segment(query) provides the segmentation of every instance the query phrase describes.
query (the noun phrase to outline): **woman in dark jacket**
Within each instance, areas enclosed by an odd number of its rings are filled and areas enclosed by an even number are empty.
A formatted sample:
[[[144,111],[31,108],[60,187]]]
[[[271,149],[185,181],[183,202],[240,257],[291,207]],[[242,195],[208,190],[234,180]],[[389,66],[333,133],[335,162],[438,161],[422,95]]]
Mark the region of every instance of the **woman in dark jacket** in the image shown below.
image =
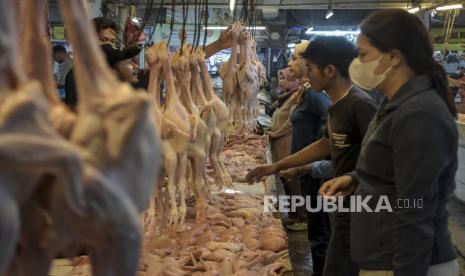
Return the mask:
[[[433,276],[458,276],[456,253],[447,227],[448,215],[446,208],[455,187],[455,175],[457,168],[457,156],[458,134],[455,121],[456,111],[450,94],[444,69],[433,58],[433,50],[428,32],[418,17],[403,10],[384,10],[371,15],[362,24],[357,43],[360,55],[352,63],[349,70],[352,81],[357,85],[367,90],[379,89],[385,96],[365,136],[355,172],[326,182],[319,192],[324,195],[346,195],[355,189],[355,195],[364,198],[371,196],[368,205],[374,213],[364,208],[359,212],[352,212],[351,237],[351,257],[361,270],[360,275]],[[381,201],[384,207],[375,212]]]

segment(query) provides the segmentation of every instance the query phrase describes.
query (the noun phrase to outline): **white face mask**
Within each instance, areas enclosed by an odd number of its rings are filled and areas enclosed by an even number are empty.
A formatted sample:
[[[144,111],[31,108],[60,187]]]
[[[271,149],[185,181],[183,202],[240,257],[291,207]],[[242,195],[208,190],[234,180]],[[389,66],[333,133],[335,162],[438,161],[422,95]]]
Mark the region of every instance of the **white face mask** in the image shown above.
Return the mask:
[[[380,63],[380,61],[384,55],[381,55],[380,57],[374,60],[366,62],[361,62],[359,58],[355,58],[352,62],[349,68],[349,74],[351,79],[354,84],[364,89],[369,91],[373,90],[386,78],[386,74],[392,69],[392,66],[387,69],[384,73],[378,75],[374,74],[374,72]]]

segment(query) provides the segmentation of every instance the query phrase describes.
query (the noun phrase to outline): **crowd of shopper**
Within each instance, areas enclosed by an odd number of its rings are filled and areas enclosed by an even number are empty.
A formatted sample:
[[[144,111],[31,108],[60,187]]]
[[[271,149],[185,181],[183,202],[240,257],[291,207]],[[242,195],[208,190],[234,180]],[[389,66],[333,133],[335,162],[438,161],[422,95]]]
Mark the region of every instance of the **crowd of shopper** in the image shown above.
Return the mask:
[[[311,195],[341,201],[343,207],[350,207],[353,197],[369,198],[367,205],[374,208],[384,196],[393,208],[370,212],[364,209],[349,212],[340,210],[329,214],[331,233],[322,268],[314,259],[314,275],[337,276],[390,276],[458,276],[458,264],[448,228],[448,214],[446,207],[455,188],[455,175],[458,164],[457,156],[458,134],[455,120],[456,112],[445,70],[433,59],[433,49],[427,29],[418,17],[403,10],[385,10],[374,13],[362,22],[356,46],[341,37],[315,37],[302,51],[297,47],[292,60],[302,58],[306,64],[306,72],[300,76],[309,78],[304,95],[329,96],[330,102],[328,110],[322,110],[322,105],[314,104],[301,114],[290,112],[291,148],[301,134],[310,137],[307,144],[295,149],[289,156],[274,159],[272,164],[260,166],[250,171],[246,178],[250,183],[257,182],[265,176],[281,172],[281,176],[300,176],[302,195],[308,186]],[[315,162],[330,158],[334,177],[326,182],[302,178],[302,172],[312,172]],[[312,231],[321,231],[323,223],[309,219],[309,237],[312,253],[319,255]],[[315,122],[324,122],[326,116],[323,111],[328,114],[322,136],[317,125],[299,125],[294,117],[319,118]],[[377,90],[384,96],[378,106],[367,92]],[[283,121],[286,107],[282,105],[275,118]],[[398,204],[409,200],[411,205],[407,208]],[[271,131],[272,144],[276,142]]]

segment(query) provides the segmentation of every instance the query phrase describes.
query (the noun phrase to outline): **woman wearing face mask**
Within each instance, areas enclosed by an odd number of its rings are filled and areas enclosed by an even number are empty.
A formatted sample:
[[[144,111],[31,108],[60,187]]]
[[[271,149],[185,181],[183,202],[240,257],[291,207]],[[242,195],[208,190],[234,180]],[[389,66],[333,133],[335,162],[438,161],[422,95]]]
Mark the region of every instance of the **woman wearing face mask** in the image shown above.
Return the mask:
[[[290,155],[291,151],[292,126],[290,120],[290,116],[294,110],[298,102],[299,94],[295,92],[299,90],[300,79],[293,78],[289,67],[288,67],[278,71],[278,74],[280,93],[278,100],[278,108],[273,115],[272,126],[268,133],[270,139],[271,145],[272,161],[276,162]],[[295,181],[282,178],[280,179],[284,186],[285,194],[290,196],[301,195],[301,190],[299,185]],[[302,205],[296,212],[289,212],[288,215],[289,223],[303,223],[304,227],[306,224],[306,213]]]
[[[450,95],[445,71],[433,58],[433,50],[428,32],[422,22],[414,15],[402,10],[385,10],[373,14],[362,23],[357,43],[360,55],[352,63],[349,70],[352,81],[357,85],[367,90],[379,89],[385,96],[365,136],[355,172],[326,182],[320,190],[323,195],[346,195],[355,190],[355,194],[364,198],[372,196],[367,205],[374,210],[382,196],[388,198],[392,212],[387,208],[371,213],[363,209],[358,213],[352,213],[351,236],[351,253],[353,261],[361,268],[360,275],[432,276],[458,276],[458,268],[455,251],[447,226],[448,214],[446,206],[455,188],[455,175],[457,168],[457,153],[458,135],[455,122],[456,110]]]

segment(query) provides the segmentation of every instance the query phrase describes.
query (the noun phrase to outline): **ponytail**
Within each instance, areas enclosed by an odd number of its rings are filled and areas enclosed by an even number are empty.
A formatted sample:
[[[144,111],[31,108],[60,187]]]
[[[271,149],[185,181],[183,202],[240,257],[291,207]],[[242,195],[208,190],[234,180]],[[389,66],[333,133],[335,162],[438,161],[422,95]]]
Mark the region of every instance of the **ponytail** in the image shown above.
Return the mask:
[[[437,92],[442,99],[446,104],[449,110],[453,117],[457,118],[457,112],[455,104],[450,89],[447,75],[443,67],[431,58],[433,63],[430,68],[431,68],[428,73]]]
[[[408,64],[417,75],[427,74],[430,78],[440,97],[446,104],[452,116],[456,117],[456,108],[450,92],[447,75],[443,67],[434,60],[433,55],[433,47],[429,33],[422,21],[415,15],[400,9],[394,9],[392,10],[384,10],[374,13],[362,22],[360,29],[362,34],[364,34],[376,48],[383,52],[393,49],[399,50],[405,57]]]

